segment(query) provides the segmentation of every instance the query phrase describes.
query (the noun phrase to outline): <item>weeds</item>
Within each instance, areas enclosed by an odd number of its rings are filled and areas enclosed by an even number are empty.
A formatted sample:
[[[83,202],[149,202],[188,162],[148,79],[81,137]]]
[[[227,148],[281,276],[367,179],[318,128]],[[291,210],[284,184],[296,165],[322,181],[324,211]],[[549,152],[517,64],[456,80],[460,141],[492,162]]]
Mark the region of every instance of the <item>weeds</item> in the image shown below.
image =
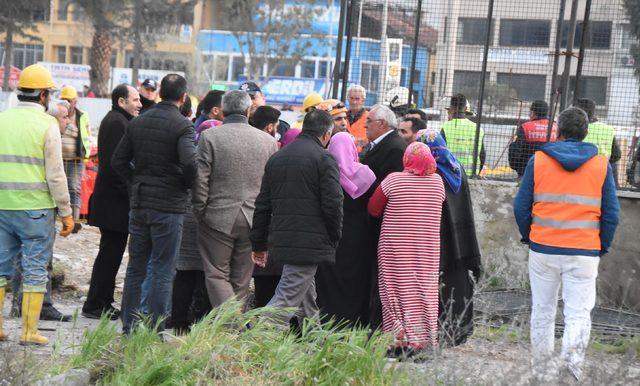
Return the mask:
[[[243,314],[238,303],[229,303],[215,310],[199,323],[186,336],[160,335],[153,329],[142,325],[129,336],[121,338],[113,324],[103,317],[97,328],[85,334],[81,348],[64,366],[54,369],[54,374],[76,367],[87,367],[98,384],[125,384],[146,385],[169,384],[295,384],[358,385],[403,383],[404,372],[385,359],[385,351],[390,342],[387,336],[361,329],[341,329],[329,323],[320,325],[312,321],[306,321],[298,334],[282,330],[272,324],[264,315],[274,310],[253,310]]]

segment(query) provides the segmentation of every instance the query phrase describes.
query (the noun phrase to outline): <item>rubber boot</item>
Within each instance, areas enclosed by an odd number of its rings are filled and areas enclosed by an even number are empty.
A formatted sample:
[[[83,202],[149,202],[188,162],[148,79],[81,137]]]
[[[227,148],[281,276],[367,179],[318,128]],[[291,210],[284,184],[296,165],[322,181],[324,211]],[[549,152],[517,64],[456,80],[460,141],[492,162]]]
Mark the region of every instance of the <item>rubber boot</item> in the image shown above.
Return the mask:
[[[0,287],[0,341],[4,341],[7,339],[7,335],[4,333],[3,326],[3,309],[6,291],[6,287],[2,286],[4,287]]]
[[[37,328],[41,310],[42,308],[44,297],[44,293],[24,292],[23,294],[22,309],[22,319],[23,325],[22,334],[20,338],[20,345],[44,345],[48,344],[48,339],[45,337],[38,334]]]

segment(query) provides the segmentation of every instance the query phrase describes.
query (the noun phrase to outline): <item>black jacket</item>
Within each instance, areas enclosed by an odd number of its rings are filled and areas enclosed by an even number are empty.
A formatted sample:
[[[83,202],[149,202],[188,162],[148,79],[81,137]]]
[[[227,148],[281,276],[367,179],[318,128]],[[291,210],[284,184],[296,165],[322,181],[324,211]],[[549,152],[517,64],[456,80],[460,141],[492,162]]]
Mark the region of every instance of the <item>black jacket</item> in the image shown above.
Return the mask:
[[[369,166],[376,176],[377,183],[381,183],[387,175],[393,172],[398,172],[403,170],[403,160],[404,152],[407,146],[406,142],[398,134],[395,130],[385,137],[369,151],[363,154],[362,159],[362,163]]]
[[[141,95],[140,96],[140,101],[142,105],[141,109],[140,110],[140,114],[148,110],[156,105],[156,102],[152,100],[148,99]]]
[[[119,107],[113,107],[103,119],[100,125],[98,135],[98,157],[99,161],[98,172],[93,193],[90,199],[90,206],[88,220],[89,224],[112,231],[126,233],[128,232],[128,223],[129,201],[125,180],[112,169],[111,160],[117,146],[124,135],[129,122],[133,117],[125,111]]]
[[[331,155],[324,150],[317,138],[303,133],[290,144],[273,155],[266,164],[260,192],[256,200],[252,231],[250,237],[254,251],[269,251],[269,258],[284,264],[301,265],[309,265],[335,261],[335,250],[342,233],[343,207],[343,194],[339,179],[339,171],[337,163]]]
[[[169,213],[185,213],[187,208],[188,190],[194,182],[196,169],[195,164],[195,135],[192,122],[181,115],[178,108],[170,102],[161,102],[143,114],[132,120],[113,157],[112,161],[113,169],[128,181],[131,208],[152,209]]]

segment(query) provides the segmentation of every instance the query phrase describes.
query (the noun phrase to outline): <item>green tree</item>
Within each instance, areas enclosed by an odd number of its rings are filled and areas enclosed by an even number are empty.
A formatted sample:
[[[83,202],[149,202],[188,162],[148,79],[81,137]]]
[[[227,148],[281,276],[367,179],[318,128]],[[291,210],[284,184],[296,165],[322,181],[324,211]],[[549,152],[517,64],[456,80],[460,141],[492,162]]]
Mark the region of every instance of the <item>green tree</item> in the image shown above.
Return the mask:
[[[3,63],[4,67],[3,90],[8,92],[9,88],[10,70],[13,60],[14,37],[23,37],[28,38],[33,41],[39,41],[38,37],[33,34],[37,28],[35,23],[38,14],[46,15],[49,8],[49,1],[45,0],[31,0],[27,1],[7,0],[0,0],[0,9],[3,9],[0,13],[0,32],[5,33],[4,46],[4,59]]]
[[[312,45],[310,39],[301,39],[300,35],[306,34],[311,38],[316,37],[311,30],[313,20],[324,12],[320,6],[324,3],[316,0],[236,0],[221,2],[223,29],[230,31],[238,42],[244,61],[248,66],[246,73],[247,77],[252,80],[259,80],[265,63],[293,66],[297,64],[303,56],[312,54],[310,50]],[[266,77],[272,76],[277,69],[277,65],[269,65]]]
[[[634,70],[636,77],[640,79],[640,46],[637,41],[640,41],[640,1],[636,0],[624,0],[623,2],[625,9],[626,7],[627,14],[630,24],[629,23],[631,33],[636,40],[636,42],[631,45],[629,54],[633,57],[634,61]]]
[[[82,8],[94,29],[92,39],[89,62],[91,68],[90,73],[90,81],[92,89],[98,97],[107,97],[109,93],[110,62],[114,40],[121,27],[122,15],[122,11],[128,0],[74,0],[74,2]]]

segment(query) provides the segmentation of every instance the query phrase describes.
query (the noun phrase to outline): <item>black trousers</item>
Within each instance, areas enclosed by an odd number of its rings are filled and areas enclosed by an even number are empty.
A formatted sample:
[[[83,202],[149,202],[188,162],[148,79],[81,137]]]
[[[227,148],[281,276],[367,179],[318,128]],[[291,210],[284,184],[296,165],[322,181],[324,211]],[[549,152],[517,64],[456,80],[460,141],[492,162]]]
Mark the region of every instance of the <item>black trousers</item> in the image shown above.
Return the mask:
[[[197,270],[177,270],[173,284],[171,322],[174,329],[181,330],[188,330],[191,325],[206,316],[212,309],[206,289],[204,272]]]
[[[267,275],[263,276],[254,276],[254,285],[255,289],[254,296],[254,307],[257,308],[266,306],[273,297],[276,289],[280,280],[281,275]]]
[[[83,311],[107,310],[114,301],[115,280],[126,248],[127,243],[128,233],[116,232],[100,228],[101,236],[98,255],[95,260],[92,272],[89,291],[85,302],[83,306]]]

